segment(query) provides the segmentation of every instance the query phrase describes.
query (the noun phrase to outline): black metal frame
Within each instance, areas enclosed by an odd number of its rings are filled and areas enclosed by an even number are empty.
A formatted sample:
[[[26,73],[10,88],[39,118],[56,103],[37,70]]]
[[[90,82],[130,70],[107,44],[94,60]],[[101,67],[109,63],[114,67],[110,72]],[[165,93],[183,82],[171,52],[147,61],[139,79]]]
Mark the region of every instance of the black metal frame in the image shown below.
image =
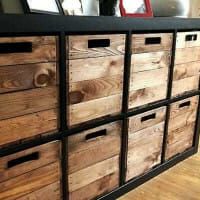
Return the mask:
[[[67,173],[67,140],[68,136],[102,125],[120,120],[122,124],[121,162],[120,168],[121,172],[119,188],[97,199],[101,200],[108,200],[115,199],[126,193],[173,166],[197,152],[198,148],[200,125],[200,102],[199,102],[195,128],[194,143],[192,148],[178,155],[167,161],[164,158],[164,152],[166,145],[167,129],[169,117],[169,108],[170,104],[183,99],[191,97],[196,95],[200,96],[200,90],[191,92],[178,97],[171,98],[171,94],[175,53],[176,43],[176,33],[179,31],[187,31],[200,30],[200,20],[194,19],[157,18],[153,19],[135,19],[108,17],[82,17],[60,16],[51,16],[31,15],[24,16],[22,15],[5,15],[0,17],[0,23],[4,24],[4,27],[0,31],[0,36],[21,36],[44,35],[56,35],[59,39],[59,76],[60,80],[59,84],[60,100],[59,114],[60,118],[60,125],[59,132],[47,136],[40,139],[33,139],[22,144],[16,145],[12,145],[6,148],[0,150],[0,157],[2,157],[39,145],[56,140],[60,140],[62,144],[62,184],[63,200],[67,199],[67,190],[68,186]],[[67,58],[65,45],[66,43],[66,35],[95,34],[107,34],[109,33],[122,33],[126,34],[126,48],[124,70],[123,100],[122,103],[122,112],[115,116],[107,117],[92,121],[74,128],[67,127],[67,112],[68,106],[67,98],[68,94],[67,92],[69,87],[66,74],[68,70],[66,63]],[[153,32],[168,32],[173,33],[174,36],[172,52],[171,66],[169,70],[169,78],[167,98],[158,102],[152,103],[145,107],[141,107],[133,110],[128,110],[130,68],[131,64],[131,37],[132,33],[151,33]],[[136,178],[128,182],[125,182],[126,167],[124,164],[126,163],[128,127],[128,118],[135,115],[160,107],[165,105],[167,108],[164,138],[163,142],[162,163],[151,170],[147,173]],[[100,26],[96,26],[98,22]]]

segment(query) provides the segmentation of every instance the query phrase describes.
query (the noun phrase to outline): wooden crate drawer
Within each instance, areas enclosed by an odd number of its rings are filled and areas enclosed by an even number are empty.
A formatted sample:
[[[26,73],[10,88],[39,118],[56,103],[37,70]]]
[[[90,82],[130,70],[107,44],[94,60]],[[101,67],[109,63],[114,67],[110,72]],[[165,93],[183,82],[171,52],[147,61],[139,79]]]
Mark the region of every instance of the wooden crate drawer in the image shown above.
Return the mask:
[[[172,49],[172,47],[173,35],[170,33],[156,33],[154,34],[133,34],[132,37],[132,53],[140,53],[156,51],[168,51]]]
[[[0,199],[12,200],[19,199],[19,200],[33,198],[40,200],[44,194],[57,200],[60,200],[61,195],[60,188],[60,146],[59,142],[53,142],[48,144],[47,144],[36,147],[11,155],[4,157],[0,159]]]
[[[118,186],[119,182],[119,160],[121,141],[121,122],[115,122],[105,125],[86,131],[82,132],[79,134],[68,137],[68,172],[70,199],[92,199],[104,193],[112,190]],[[88,194],[88,190],[93,191]]]
[[[94,58],[97,57],[113,56],[116,55],[124,54],[125,48],[125,35],[113,34],[111,35],[90,35],[68,36],[67,47],[67,51],[69,51],[69,59]]]
[[[129,128],[128,145],[127,164],[127,168],[126,181],[127,181],[140,175],[145,173],[161,162],[161,157],[163,140],[166,109],[167,108],[163,107],[156,110],[150,111],[137,116],[131,117],[129,119]]]
[[[195,128],[195,124],[197,112],[198,102],[198,98],[199,97],[195,96],[172,104],[170,107],[170,116],[168,128],[167,146],[166,151],[166,159],[168,159],[178,154],[183,152],[187,149],[192,147]]]
[[[40,36],[36,37],[12,37],[0,38],[0,49],[1,47],[0,56],[0,66],[7,65],[25,64],[32,63],[34,63],[56,61],[56,53],[57,49],[56,44],[56,37],[52,36]]]
[[[69,104],[68,123],[70,126],[74,125],[95,119],[101,117],[118,113],[121,111],[122,98],[123,82],[124,56],[109,56],[111,57],[93,58],[74,60],[69,60]]]

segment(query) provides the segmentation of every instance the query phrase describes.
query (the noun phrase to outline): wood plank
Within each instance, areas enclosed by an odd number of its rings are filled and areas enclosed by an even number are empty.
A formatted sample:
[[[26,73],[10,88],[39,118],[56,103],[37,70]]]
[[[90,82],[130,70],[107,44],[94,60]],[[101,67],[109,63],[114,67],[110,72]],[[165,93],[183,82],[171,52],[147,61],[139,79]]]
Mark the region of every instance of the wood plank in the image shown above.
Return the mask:
[[[102,57],[96,58],[92,58],[73,60],[69,60],[69,77],[70,83],[72,83],[87,80],[95,79],[112,76],[121,75],[123,74],[124,64],[124,56],[120,55],[116,56]]]
[[[148,87],[152,87],[165,84],[168,82],[168,68],[161,68],[159,69],[146,71],[134,73],[131,74],[130,81],[130,90],[136,90],[143,89]]]
[[[129,91],[129,109],[141,106],[161,100],[166,99],[167,95],[167,83],[153,87],[149,87],[142,89]]]
[[[97,57],[101,57],[117,55],[124,54],[125,50],[125,33],[124,35],[120,34],[112,34],[108,35],[90,35],[68,36],[69,40],[69,59],[91,58]],[[99,40],[100,44],[101,43],[105,42],[102,40],[108,40],[109,42],[109,44],[104,47],[89,48],[88,41],[90,41],[91,40]]]
[[[1,93],[17,91],[28,89],[31,89],[39,87],[43,87],[56,85],[57,80],[56,73],[56,63],[40,63],[38,64],[19,65],[11,66],[4,66],[0,67],[0,95]]]
[[[16,199],[24,196],[40,189],[46,186],[56,182],[59,181],[60,177],[60,166],[59,162],[54,162],[56,163],[53,163],[43,167],[24,174],[12,179],[6,181],[2,183],[0,183],[0,199],[3,200],[16,200]]]
[[[69,200],[74,200],[78,199],[79,200],[94,199],[99,196],[107,193],[113,190],[119,186],[119,172],[114,172],[116,173],[111,174],[100,179],[80,189],[70,193],[69,196]]]
[[[119,122],[115,122],[110,124],[102,126],[101,126],[97,128],[82,132],[79,134],[71,136],[68,139],[68,170],[70,174],[94,164],[120,154],[121,138],[121,123]],[[85,140],[88,135],[94,134],[100,131],[106,131],[106,135],[104,136],[97,137],[90,140]]]
[[[152,52],[136,54],[132,54],[131,65],[131,73],[138,72],[146,71],[149,70],[153,70],[161,68],[166,68],[170,66],[171,58],[170,52],[168,51],[160,51],[156,52]]]
[[[8,93],[6,94],[0,95],[0,111],[1,115],[0,116],[0,120],[19,116],[32,113],[55,108],[58,106],[58,100],[57,98],[58,88],[55,86],[51,87],[43,88],[39,88],[31,90],[12,93]]]
[[[127,161],[127,172],[126,179],[127,181],[146,172],[152,168],[154,166],[160,163],[161,161],[162,145],[163,141],[164,129],[164,122],[162,122],[152,127],[136,132],[135,133],[130,135],[129,140],[128,152]]]
[[[56,110],[46,110],[48,111],[43,111],[31,114],[18,117],[9,119],[3,120],[0,121],[0,145],[2,145],[29,138],[42,134],[55,132],[58,130],[58,111]]]
[[[92,100],[117,94],[122,93],[123,87],[123,76],[121,75],[117,75],[119,76],[108,77],[99,79],[95,79],[87,81],[83,81],[70,84],[70,85],[69,92],[70,90],[69,97],[69,104],[75,104]]]
[[[94,182],[104,177],[119,171],[119,156],[115,156],[115,157],[108,159],[104,161],[91,166],[74,173],[69,175],[68,177],[69,183],[69,192],[72,192],[77,190]]]
[[[166,111],[166,107],[163,107],[156,109],[140,114],[129,118],[129,134],[133,133],[146,128],[149,127],[151,127],[165,120]],[[153,114],[157,115],[155,117],[155,118],[144,121],[142,121],[143,116],[144,117],[151,116]]]
[[[168,51],[172,49],[172,43],[173,35],[170,33],[155,33],[151,34],[133,34],[132,37],[132,52],[135,53],[151,52],[156,51],[162,50],[163,51]],[[160,42],[159,42],[156,44],[146,44],[146,40],[150,39],[152,38],[156,39],[155,38],[159,39],[160,37]]]
[[[173,97],[189,92],[198,90],[199,86],[199,76],[193,76],[191,77],[182,79],[177,81],[173,81],[172,91],[172,95]]]
[[[26,173],[41,167],[49,164],[55,162],[60,159],[60,144],[57,140],[56,142],[53,142],[42,145],[23,151],[4,157],[0,158],[0,183],[4,181],[15,177]],[[22,158],[22,157],[31,155],[34,153],[39,153],[39,158],[21,163],[21,164],[8,168],[8,163],[11,161]]]
[[[70,127],[72,125],[73,125],[84,122],[101,117],[115,114],[121,111],[122,99],[122,95],[118,94],[120,95],[115,95],[98,99],[82,103],[69,106],[69,116],[68,118]]]

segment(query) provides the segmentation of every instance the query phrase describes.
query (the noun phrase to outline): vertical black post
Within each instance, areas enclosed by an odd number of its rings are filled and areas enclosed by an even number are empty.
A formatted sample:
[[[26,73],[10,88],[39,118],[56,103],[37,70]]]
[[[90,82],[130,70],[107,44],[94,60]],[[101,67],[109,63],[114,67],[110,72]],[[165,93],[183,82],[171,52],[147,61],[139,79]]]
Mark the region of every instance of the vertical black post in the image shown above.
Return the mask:
[[[127,155],[128,137],[128,123],[127,114],[128,110],[129,92],[129,86],[131,61],[132,49],[132,34],[130,30],[126,36],[125,56],[124,61],[124,70],[123,95],[122,108],[122,112],[124,115],[123,121],[122,124],[121,146],[121,153],[120,172],[120,185],[123,185],[125,181],[126,173],[126,165]]]
[[[167,99],[170,100],[171,98],[171,97],[173,82],[174,65],[175,61],[176,46],[177,34],[177,30],[175,30],[173,34],[173,39],[171,59],[171,63],[168,74],[168,84]],[[168,126],[169,122],[170,114],[170,104],[168,103],[166,111],[166,117],[164,131],[163,143],[162,152],[161,162],[164,163],[165,161],[165,153],[167,145]]]

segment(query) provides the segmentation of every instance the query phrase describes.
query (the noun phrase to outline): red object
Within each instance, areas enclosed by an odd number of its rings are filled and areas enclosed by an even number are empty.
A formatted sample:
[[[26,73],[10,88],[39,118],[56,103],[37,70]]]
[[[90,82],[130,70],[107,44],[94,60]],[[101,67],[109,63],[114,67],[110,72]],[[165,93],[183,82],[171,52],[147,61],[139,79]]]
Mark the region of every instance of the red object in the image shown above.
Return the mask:
[[[120,0],[120,11],[122,16],[135,17],[153,17],[153,12],[151,7],[150,0],[144,0],[145,5],[146,9],[147,10],[143,13],[127,13],[127,12],[124,7],[123,2],[123,0]],[[133,2],[138,0],[132,0],[133,4],[135,3]]]

